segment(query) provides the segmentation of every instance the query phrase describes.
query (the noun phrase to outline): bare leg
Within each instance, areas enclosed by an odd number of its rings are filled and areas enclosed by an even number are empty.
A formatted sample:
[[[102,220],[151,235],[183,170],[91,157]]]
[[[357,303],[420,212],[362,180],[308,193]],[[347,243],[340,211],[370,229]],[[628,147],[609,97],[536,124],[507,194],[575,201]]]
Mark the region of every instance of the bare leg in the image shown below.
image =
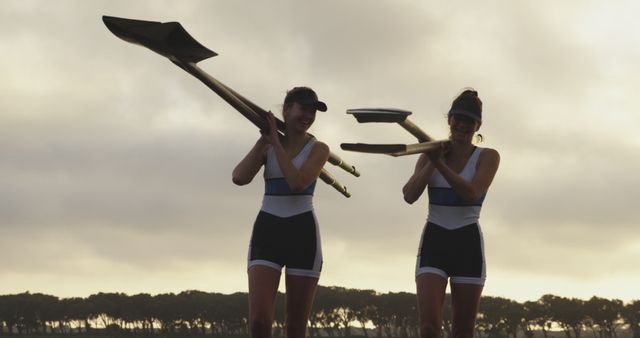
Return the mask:
[[[471,338],[474,336],[475,328],[475,322],[478,311],[480,298],[483,287],[482,285],[468,284],[457,284],[451,283],[452,305],[453,314],[452,325],[453,338]]]
[[[435,274],[429,273],[420,274],[416,279],[419,317],[420,323],[420,334],[421,338],[440,338],[441,334],[444,302],[447,283],[447,279]]]
[[[286,311],[286,334],[287,338],[306,338],[307,325],[313,302],[318,281],[318,278],[312,277],[286,275],[286,303],[285,307]]]
[[[275,303],[280,277],[280,271],[270,267],[257,265],[249,268],[249,303],[250,333],[252,338],[272,338],[272,326],[275,308]]]

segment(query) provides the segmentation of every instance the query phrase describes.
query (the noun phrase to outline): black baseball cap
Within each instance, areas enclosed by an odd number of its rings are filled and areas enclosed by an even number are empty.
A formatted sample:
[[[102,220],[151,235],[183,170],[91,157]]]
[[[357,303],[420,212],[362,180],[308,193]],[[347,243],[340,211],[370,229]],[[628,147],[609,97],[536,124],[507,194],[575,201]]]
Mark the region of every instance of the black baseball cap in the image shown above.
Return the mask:
[[[315,107],[319,111],[327,112],[327,105],[323,102],[319,100],[317,95],[311,88],[307,87],[295,87],[288,91],[284,101],[285,104],[290,103],[296,102],[302,105],[307,105]]]
[[[455,109],[451,109],[449,112],[449,115],[459,115],[469,117],[477,121],[481,122],[482,120],[481,112],[476,110]]]
[[[469,89],[470,90],[466,90],[456,98],[453,102],[448,114],[449,116],[454,115],[460,115],[468,117],[480,122],[482,121],[482,103],[479,98],[477,91]]]

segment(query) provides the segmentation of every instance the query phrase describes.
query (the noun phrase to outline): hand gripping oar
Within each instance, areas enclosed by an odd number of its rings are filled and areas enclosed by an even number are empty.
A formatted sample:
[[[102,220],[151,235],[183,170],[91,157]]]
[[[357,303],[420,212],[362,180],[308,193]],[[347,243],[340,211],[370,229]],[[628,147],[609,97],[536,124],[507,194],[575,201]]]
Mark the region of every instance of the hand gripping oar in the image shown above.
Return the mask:
[[[255,125],[262,130],[268,129],[266,118],[266,111],[211,76],[198,67],[196,63],[200,61],[217,55],[216,53],[206,48],[189,35],[183,27],[177,22],[164,23],[120,18],[107,16],[103,16],[103,21],[109,30],[118,37],[131,43],[138,44],[166,57],[175,64],[200,80]],[[320,178],[326,183],[330,185],[347,197],[351,197],[345,186],[341,185],[324,167],[320,174]],[[335,154],[330,153],[328,162],[341,168],[359,177],[359,172],[352,166],[346,163]],[[284,123],[277,119],[277,126],[280,131],[284,130]]]
[[[376,144],[354,143],[341,143],[342,150],[370,153],[386,154],[393,156],[404,156],[422,152],[439,147],[447,140],[435,140],[407,118],[412,112],[398,109],[368,108],[361,109],[353,109],[347,110],[347,113],[353,115],[359,123],[379,122],[384,123],[397,123],[418,139],[419,143],[411,144]]]

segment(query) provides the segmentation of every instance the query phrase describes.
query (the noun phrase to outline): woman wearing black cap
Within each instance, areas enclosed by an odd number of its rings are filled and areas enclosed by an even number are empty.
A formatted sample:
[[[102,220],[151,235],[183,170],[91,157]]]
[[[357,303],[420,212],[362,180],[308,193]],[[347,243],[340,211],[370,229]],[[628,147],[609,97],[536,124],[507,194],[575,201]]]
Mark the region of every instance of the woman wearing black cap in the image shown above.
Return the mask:
[[[433,338],[441,336],[443,308],[447,283],[451,281],[452,317],[452,333],[455,338],[473,337],[476,317],[480,298],[486,275],[482,233],[478,221],[485,196],[498,168],[500,157],[495,149],[477,147],[472,142],[482,123],[482,103],[475,90],[465,90],[453,102],[448,114],[450,138],[442,147],[423,154],[419,157],[413,174],[403,188],[404,200],[410,204],[416,201],[428,186],[429,208],[427,221],[422,234],[416,267],[416,279],[421,338]]]
[[[316,93],[308,87],[296,87],[288,91],[284,101],[283,116],[286,127],[283,138],[278,135],[275,118],[269,111],[267,118],[270,130],[264,131],[255,145],[233,171],[233,182],[238,185],[249,184],[264,164],[265,192],[261,209],[254,224],[248,256],[250,323],[251,337],[256,338],[271,338],[275,303],[282,267],[286,267],[286,304],[285,325],[287,338],[301,338],[306,336],[306,327],[322,265],[322,255],[319,232],[312,201],[316,181],[329,155],[329,147],[306,132],[314,122],[317,110],[326,111],[327,105],[318,99]]]

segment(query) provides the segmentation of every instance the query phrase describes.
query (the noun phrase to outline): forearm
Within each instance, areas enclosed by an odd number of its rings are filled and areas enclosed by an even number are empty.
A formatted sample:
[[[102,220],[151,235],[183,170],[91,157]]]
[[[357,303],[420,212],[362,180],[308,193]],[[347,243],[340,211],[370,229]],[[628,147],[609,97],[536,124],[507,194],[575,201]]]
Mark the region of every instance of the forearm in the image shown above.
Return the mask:
[[[280,143],[277,143],[272,146],[277,160],[283,175],[290,189],[295,192],[304,190],[316,178],[306,179],[305,178],[300,169],[296,168],[284,149]]]
[[[476,201],[481,197],[482,193],[478,188],[474,186],[472,182],[466,180],[454,171],[442,160],[435,161],[435,167],[445,179],[457,194],[461,196],[464,199],[470,201]]]
[[[402,189],[405,201],[410,204],[414,203],[423,193],[428,183],[429,178],[433,172],[433,165],[428,164],[423,167],[411,177]]]
[[[233,182],[238,185],[244,185],[250,183],[260,169],[263,164],[264,156],[268,143],[262,138],[260,138],[249,152],[233,170],[232,177]]]

